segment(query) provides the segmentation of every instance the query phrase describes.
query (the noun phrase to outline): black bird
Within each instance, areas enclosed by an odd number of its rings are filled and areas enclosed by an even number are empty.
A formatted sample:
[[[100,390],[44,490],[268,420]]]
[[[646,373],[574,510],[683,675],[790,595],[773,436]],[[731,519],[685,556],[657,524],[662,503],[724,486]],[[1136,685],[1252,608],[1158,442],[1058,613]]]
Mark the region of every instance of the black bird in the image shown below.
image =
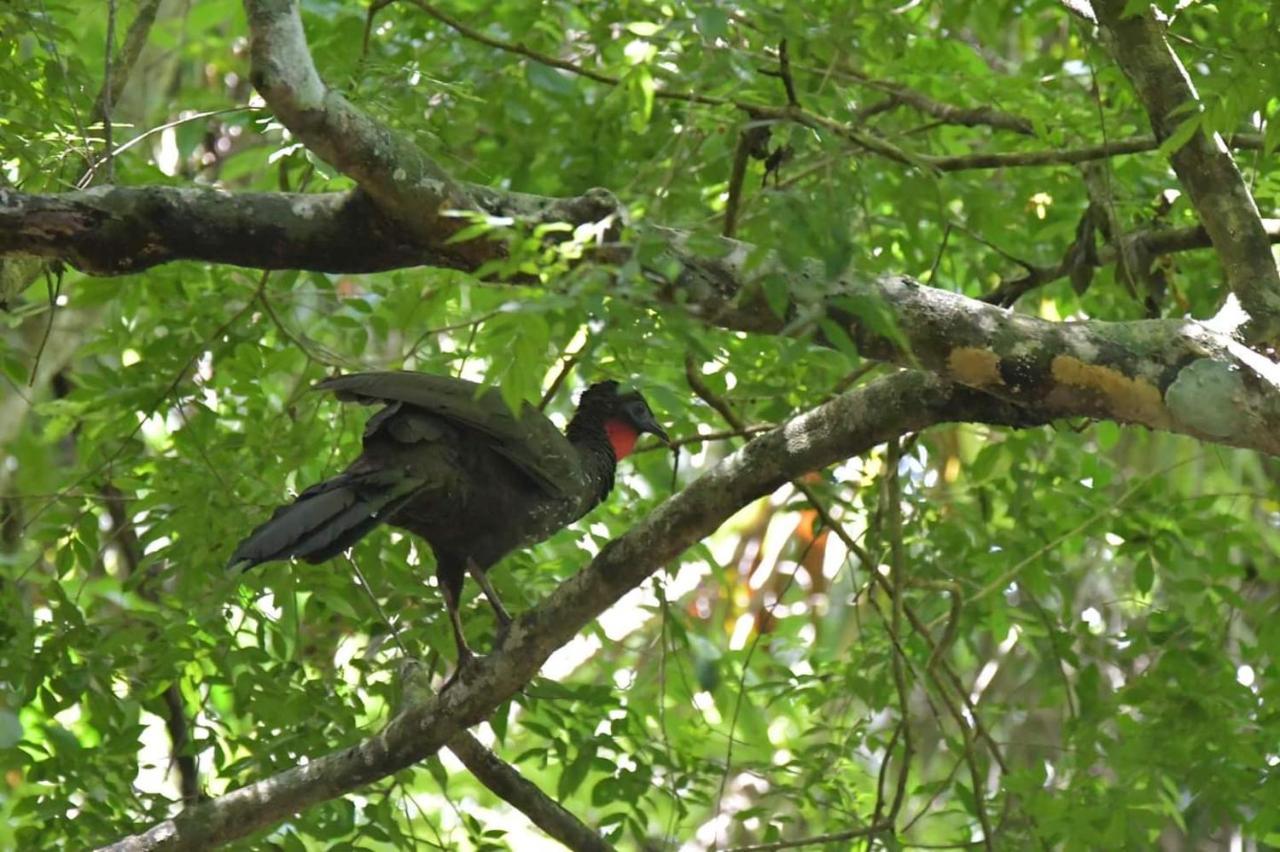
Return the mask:
[[[437,574],[457,645],[459,669],[474,656],[464,637],[457,605],[466,574],[477,580],[504,630],[511,620],[485,573],[511,550],[537,543],[586,514],[612,490],[617,462],[631,453],[639,434],[648,432],[668,441],[643,397],[611,380],[592,385],[582,395],[565,433],[527,402],[517,417],[496,390],[464,380],[412,372],[369,372],[330,378],[316,385],[344,401],[384,405],[365,425],[362,454],[341,474],[306,489],[243,540],[230,558],[229,568],[246,569],[264,562],[294,558],[317,564],[346,550],[383,522],[416,533],[431,546],[437,562]]]

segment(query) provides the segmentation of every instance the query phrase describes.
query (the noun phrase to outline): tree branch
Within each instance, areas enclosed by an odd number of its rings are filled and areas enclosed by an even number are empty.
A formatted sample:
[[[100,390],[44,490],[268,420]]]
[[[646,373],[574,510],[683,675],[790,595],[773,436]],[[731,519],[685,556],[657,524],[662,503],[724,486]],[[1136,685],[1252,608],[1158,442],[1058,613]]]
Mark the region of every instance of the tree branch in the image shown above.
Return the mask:
[[[449,237],[469,223],[466,218],[451,215],[452,211],[476,209],[463,187],[406,136],[380,124],[322,82],[313,63],[302,26],[297,0],[244,0],[250,33],[251,81],[278,118],[309,149],[360,184],[384,212],[427,245],[443,251]],[[449,253],[467,254],[466,243],[449,247]]]
[[[110,72],[95,100],[95,104],[91,114],[93,122],[101,120],[107,115],[108,99],[112,108],[119,101],[129,77],[145,45],[158,12],[161,0],[143,0],[139,3],[137,13],[127,32],[123,46],[118,55],[110,63]]]
[[[484,746],[469,733],[464,731],[450,740],[447,747],[484,786],[525,815],[548,834],[576,852],[611,852],[614,847],[524,777],[513,767]]]
[[[425,263],[450,267],[454,260],[450,255],[414,246],[391,225],[362,191],[323,194],[249,193],[232,194],[208,188],[150,187],[138,188],[104,187],[86,191],[34,196],[0,188],[0,254],[25,255],[64,260],[88,274],[109,275],[137,272],[172,260],[187,259],[265,269],[297,268],[336,272],[378,271]]]
[[[1008,311],[949,291],[927,287],[904,275],[867,279],[852,270],[833,282],[817,259],[790,270],[775,259],[748,267],[752,246],[726,238],[708,239],[672,229],[650,228],[639,238],[666,244],[652,255],[655,267],[679,269],[674,279],[657,283],[657,296],[712,325],[738,331],[795,335],[822,328],[821,319],[836,320],[868,357],[926,369],[1051,417],[1084,415],[1184,433],[1202,440],[1280,453],[1280,375],[1273,363],[1204,325],[1177,319],[1122,323],[1090,322],[1053,323]],[[138,190],[110,189],[69,196],[27,196],[0,189],[0,252],[20,245],[30,253],[73,255],[91,268],[119,271],[180,254],[278,269],[317,259],[349,272],[416,263],[468,266],[497,255],[501,245],[488,240],[464,259],[397,240],[361,193],[309,196],[259,194],[228,197],[212,190],[150,188]],[[603,217],[611,200],[597,191],[574,199],[554,199],[488,190],[484,204],[533,216]],[[768,303],[761,285],[764,275],[783,276],[794,299],[781,318]],[[634,246],[614,244],[597,249],[593,259],[621,265],[634,261]],[[1195,240],[1194,233],[1178,231],[1156,241],[1168,247]],[[868,329],[887,320],[901,337],[893,341]],[[1209,405],[1187,393],[1208,392],[1221,404]]]
[[[1212,248],[1212,241],[1202,225],[1174,228],[1152,227],[1121,234],[1118,247],[1110,244],[1097,249],[1096,260],[1099,267],[1125,262],[1125,258],[1148,262],[1160,256],[1200,249]],[[1010,306],[1031,290],[1054,282],[1071,275],[1079,257],[1077,246],[1073,243],[1058,263],[1050,267],[1036,267],[1014,279],[1005,280],[981,300],[992,304]],[[1280,243],[1280,219],[1263,219],[1263,225],[1271,244]]]
[[[894,81],[876,79],[845,63],[840,70],[863,85],[886,94],[926,115],[931,116],[945,123],[971,127],[984,126],[1030,136],[1034,134],[1032,122],[1024,117],[987,105],[976,107],[962,107],[936,100],[923,93]]]
[[[731,329],[767,333],[795,333],[830,319],[847,332],[864,356],[927,369],[1049,417],[1086,416],[1139,424],[1275,454],[1280,452],[1280,367],[1226,335],[1194,321],[1177,319],[1111,323],[1098,321],[1055,323],[1011,312],[955,293],[925,286],[905,275],[868,280],[851,273],[824,287],[825,273],[817,260],[787,274],[789,293],[809,295],[789,306],[786,318],[781,320],[767,304],[756,283],[766,274],[785,274],[765,263],[748,274],[749,247],[739,243],[710,258],[686,250],[684,236],[671,231],[671,257],[682,271],[661,293],[666,300],[682,304],[705,322]]]
[[[477,740],[470,732],[465,730],[458,733],[446,746],[478,781],[500,798],[522,813],[545,832],[571,849],[589,852],[610,852],[613,848],[596,832],[522,776],[514,767],[501,759]],[[429,700],[432,695],[429,672],[418,660],[406,659],[400,669],[401,701],[399,707],[406,707]]]
[[[1127,18],[1124,13],[1128,0],[1095,0],[1093,7],[1106,44],[1117,64],[1124,71],[1148,114],[1157,140],[1170,140],[1188,121],[1197,123],[1193,132],[1169,157],[1221,260],[1228,284],[1250,318],[1246,333],[1251,340],[1275,340],[1280,334],[1280,276],[1259,211],[1222,137],[1218,133],[1206,134],[1200,125],[1204,112],[1197,92],[1187,72],[1165,39],[1163,23],[1158,20],[1153,6]]]
[[[549,655],[650,575],[710,533],[743,505],[772,491],[789,479],[863,452],[893,437],[949,420],[1025,426],[1033,422],[1017,408],[919,372],[902,372],[870,383],[834,399],[749,442],[604,548],[587,568],[558,587],[542,604],[516,618],[498,649],[481,659],[444,693],[407,708],[379,732],[343,750],[323,756],[210,801],[195,805],[141,833],[103,848],[110,850],[203,849],[251,834],[316,803],[335,798],[420,761],[452,741],[463,729],[480,721],[534,677]]]

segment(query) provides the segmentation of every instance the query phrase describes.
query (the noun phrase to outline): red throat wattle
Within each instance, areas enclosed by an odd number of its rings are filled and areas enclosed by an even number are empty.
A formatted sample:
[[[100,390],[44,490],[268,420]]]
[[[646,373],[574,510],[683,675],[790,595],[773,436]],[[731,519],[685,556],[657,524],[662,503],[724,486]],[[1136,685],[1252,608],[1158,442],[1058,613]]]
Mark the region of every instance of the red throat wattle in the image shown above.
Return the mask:
[[[620,461],[632,453],[638,437],[638,431],[627,422],[616,419],[607,419],[604,424],[606,434],[615,454],[615,458]]]

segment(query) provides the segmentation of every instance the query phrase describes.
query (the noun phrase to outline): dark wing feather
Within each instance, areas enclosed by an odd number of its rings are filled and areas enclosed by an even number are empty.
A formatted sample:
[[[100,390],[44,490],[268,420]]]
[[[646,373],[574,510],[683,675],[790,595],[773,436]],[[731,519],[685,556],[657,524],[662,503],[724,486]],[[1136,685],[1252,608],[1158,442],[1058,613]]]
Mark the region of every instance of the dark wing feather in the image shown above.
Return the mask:
[[[316,389],[333,392],[339,400],[364,404],[401,402],[482,434],[491,440],[494,449],[527,475],[552,497],[573,497],[582,480],[580,461],[574,448],[553,423],[527,402],[517,418],[495,389],[461,379],[407,371],[388,371],[350,374],[326,379],[315,385]]]

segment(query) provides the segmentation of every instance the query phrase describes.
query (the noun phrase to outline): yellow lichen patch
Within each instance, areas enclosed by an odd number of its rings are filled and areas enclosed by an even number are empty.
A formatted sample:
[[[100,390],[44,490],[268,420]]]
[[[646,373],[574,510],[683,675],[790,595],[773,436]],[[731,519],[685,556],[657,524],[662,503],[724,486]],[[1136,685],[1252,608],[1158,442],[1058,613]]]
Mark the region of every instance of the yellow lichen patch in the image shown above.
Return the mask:
[[[948,368],[952,377],[961,384],[972,387],[983,387],[1004,384],[999,369],[1000,358],[993,352],[987,349],[975,347],[955,347],[948,355]]]
[[[1074,388],[1094,391],[1106,400],[1109,411],[1119,420],[1144,424],[1154,427],[1167,427],[1171,420],[1159,389],[1145,379],[1131,378],[1112,368],[1089,364],[1070,356],[1058,355],[1051,362],[1052,377],[1056,382]]]

